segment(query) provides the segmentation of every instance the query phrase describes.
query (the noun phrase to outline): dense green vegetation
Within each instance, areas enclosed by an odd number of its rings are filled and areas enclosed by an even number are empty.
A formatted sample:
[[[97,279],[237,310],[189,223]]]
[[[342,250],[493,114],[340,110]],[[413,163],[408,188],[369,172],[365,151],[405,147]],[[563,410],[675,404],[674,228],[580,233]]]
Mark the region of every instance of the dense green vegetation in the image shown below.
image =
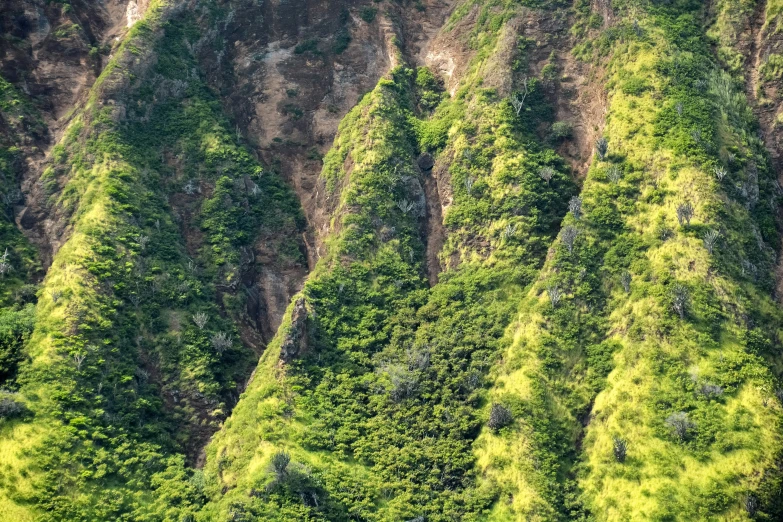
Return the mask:
[[[774,250],[778,240],[773,214],[779,196],[749,110],[731,77],[718,69],[695,20],[701,16],[701,4],[683,2],[666,7],[628,3],[638,21],[615,26],[581,45],[581,56],[592,60],[608,54],[607,75],[610,101],[606,127],[581,195],[580,211],[569,215],[554,254],[524,304],[514,342],[498,368],[492,401],[506,405],[516,422],[496,432],[486,428],[475,447],[486,476],[504,490],[509,501],[497,503],[491,518],[660,520],[751,517],[777,519],[780,515],[777,494],[781,410],[772,357],[780,345],[780,312],[771,299]]]
[[[744,93],[747,21],[760,6],[753,0],[714,2],[709,11],[697,0],[616,0],[602,7],[589,2],[467,0],[456,5],[442,31],[472,53],[451,96],[434,69],[408,66],[404,45],[395,50],[396,66],[344,117],[320,172],[331,218],[317,265],[291,303],[276,337],[266,347],[249,312],[260,298],[253,276],[264,268],[299,269],[307,263],[300,239],[306,224],[296,196],[276,171],[257,161],[204,76],[219,67],[228,40],[220,35],[235,15],[231,3],[201,0],[193,10],[158,1],[131,30],[48,158],[41,179],[47,211],[67,233],[44,278],[35,253],[13,222],[24,158],[47,131],[32,102],[0,77],[0,195],[5,209],[0,231],[0,519],[20,520],[239,521],[778,520],[783,518],[780,469],[783,396],[779,360],[783,314],[773,297],[781,192]],[[560,46],[541,32],[562,19],[572,20],[573,56],[608,93],[607,112],[592,161],[580,188],[559,154],[584,128],[556,118],[552,100],[565,78],[556,49],[542,66],[540,49]],[[355,25],[385,27],[394,17],[383,1],[343,9],[331,52],[347,52]],[[303,38],[290,44],[292,55],[319,56],[328,51],[319,38]],[[290,124],[308,122],[304,108],[283,102],[278,110]],[[775,32],[780,2],[767,2],[764,31]],[[773,53],[760,68],[761,79],[777,82],[778,64]],[[442,223],[430,211],[434,191],[442,204]]]
[[[271,520],[412,520],[471,520],[488,509],[498,493],[491,488],[478,489],[470,447],[484,420],[482,393],[487,372],[505,345],[504,333],[526,285],[532,281],[574,190],[557,155],[534,142],[533,124],[518,118],[510,103],[491,88],[482,88],[479,70],[489,60],[483,55],[472,65],[474,71],[453,100],[444,101],[430,118],[426,115],[441,97],[438,80],[427,70],[396,69],[343,120],[334,146],[324,161],[323,177],[340,202],[327,256],[312,275],[302,294],[309,310],[307,351],[292,362],[282,363],[279,347],[297,326],[284,325],[275,344],[265,354],[249,388],[225,426],[210,446],[205,474],[212,501],[201,515],[206,519],[241,518]],[[438,152],[455,193],[444,220],[449,235],[440,261],[460,260],[459,268],[443,273],[437,285],[430,290],[423,286],[423,244],[416,218],[424,218],[423,177],[433,174],[414,171],[413,156],[420,150]],[[499,32],[498,27],[484,44],[491,52]],[[539,171],[550,168],[553,177],[545,182]]]
[[[24,359],[24,344],[29,337],[35,318],[34,305],[37,289],[34,283],[40,269],[35,251],[14,224],[14,207],[23,201],[19,185],[23,164],[22,146],[42,137],[44,130],[38,114],[30,101],[9,83],[0,77],[0,162],[0,200],[2,204],[2,215],[0,219],[0,419],[18,416],[24,409],[15,393],[17,376],[20,364]]]
[[[39,295],[38,318],[25,352],[31,361],[20,368],[17,386],[29,415],[0,421],[2,465],[3,516],[30,517],[57,520],[92,520],[143,519],[151,509],[153,475],[169,467],[182,468],[182,454],[194,452],[224,417],[255,363],[252,349],[240,342],[237,327],[253,289],[245,287],[242,277],[255,263],[248,253],[260,239],[278,264],[295,266],[304,263],[297,238],[304,221],[293,193],[274,172],[264,170],[240,144],[221,114],[220,105],[194,71],[195,60],[188,48],[202,36],[192,18],[169,19],[165,9],[154,8],[145,22],[138,23],[94,89],[86,108],[73,120],[44,175],[51,210],[69,219],[69,238],[55,256]],[[31,309],[23,308],[16,317],[0,312],[4,361],[19,355],[7,351],[29,336]],[[123,78],[136,57],[156,54],[156,63],[123,88]],[[98,103],[97,94],[115,88],[111,104]],[[201,23],[218,23],[219,11],[206,20]]]

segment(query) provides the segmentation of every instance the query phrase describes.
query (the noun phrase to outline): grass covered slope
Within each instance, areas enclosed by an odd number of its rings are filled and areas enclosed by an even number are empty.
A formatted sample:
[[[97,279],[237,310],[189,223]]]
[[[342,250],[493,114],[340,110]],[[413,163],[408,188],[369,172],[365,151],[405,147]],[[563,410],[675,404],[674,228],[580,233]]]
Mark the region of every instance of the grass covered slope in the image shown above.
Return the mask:
[[[61,143],[55,147],[42,180],[51,213],[67,221],[68,239],[56,254],[40,292],[37,323],[25,351],[30,363],[23,365],[17,383],[28,414],[0,422],[0,450],[4,465],[0,515],[22,519],[81,520],[156,519],[153,489],[166,485],[166,467],[181,471],[185,452],[192,458],[223,417],[255,362],[252,350],[239,341],[238,323],[249,295],[242,276],[254,266],[247,253],[261,237],[275,253],[274,262],[296,266],[304,263],[297,240],[304,222],[295,196],[274,173],[265,171],[237,141],[216,100],[201,80],[191,48],[202,36],[198,24],[218,24],[219,9],[198,21],[161,3],[151,7],[145,20],[136,24],[93,89],[84,109],[75,116]]]
[[[390,319],[398,310],[411,308],[411,295],[423,290],[424,284],[417,263],[423,251],[414,213],[398,207],[397,201],[418,201],[422,191],[412,162],[413,148],[405,111],[409,81],[400,70],[394,79],[385,80],[359,103],[342,123],[339,136],[325,161],[324,173],[339,207],[326,253],[306,285],[294,325],[289,317],[264,355],[252,381],[226,425],[209,447],[206,472],[213,493],[220,501],[206,509],[205,519],[219,518],[229,512],[270,520],[300,520],[315,512],[329,520],[367,512],[372,507],[382,486],[361,459],[350,459],[372,412],[368,388],[383,375],[374,375],[372,356],[390,339],[394,325]],[[293,343],[295,351],[281,354],[281,343]],[[273,456],[278,461],[276,474],[270,472]]]
[[[781,409],[774,356],[780,344],[780,311],[772,301],[774,250],[778,238],[773,215],[779,195],[741,90],[716,64],[699,25],[702,5],[692,1],[662,7],[628,1],[617,14],[632,10],[637,23],[619,23],[582,47],[583,56],[608,55],[609,109],[603,142],[599,144],[581,196],[581,210],[568,216],[553,255],[523,306],[513,344],[498,367],[493,400],[509,411],[509,426],[485,430],[475,447],[486,477],[506,491],[508,500],[496,503],[492,519],[571,519],[587,516],[600,520],[645,520],[778,517],[777,496]]]

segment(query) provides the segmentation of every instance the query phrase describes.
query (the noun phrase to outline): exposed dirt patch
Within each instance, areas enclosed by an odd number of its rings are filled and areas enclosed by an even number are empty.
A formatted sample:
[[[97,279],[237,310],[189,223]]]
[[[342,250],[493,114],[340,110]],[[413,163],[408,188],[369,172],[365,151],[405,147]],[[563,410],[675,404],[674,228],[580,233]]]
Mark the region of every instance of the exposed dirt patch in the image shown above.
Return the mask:
[[[425,156],[426,162],[419,161],[422,177],[425,202],[425,230],[424,237],[426,245],[426,273],[431,286],[437,284],[439,275],[443,268],[440,262],[439,257],[446,238],[446,229],[443,223],[443,208],[437,175],[432,162],[429,158]]]
[[[37,0],[7,0],[0,8],[0,33],[7,37],[0,39],[0,74],[33,98],[52,130],[56,130],[93,83],[107,61],[113,46],[127,30],[127,10],[129,0],[105,0],[94,2],[83,0],[71,1],[67,9],[60,3]],[[141,0],[136,12],[142,15],[148,0]]]
[[[600,15],[601,17],[604,28],[611,26],[615,21],[615,16],[611,4],[611,0],[591,0],[591,11]]]
[[[583,179],[591,162],[594,145],[603,130],[607,108],[607,97],[603,81],[604,71],[600,66],[580,61],[573,56],[572,50],[577,42],[569,32],[574,21],[571,16],[560,16],[538,10],[530,11],[524,22],[523,34],[537,43],[531,54],[529,74],[543,80],[549,102],[555,107],[555,121],[569,123],[573,129],[571,137],[556,145],[557,152],[568,161],[577,180]],[[606,2],[598,1],[594,9],[600,8],[605,24],[611,20],[611,9]],[[556,73],[556,79],[547,79],[543,73],[546,66],[553,66]],[[549,129],[541,129],[542,136],[546,139]]]
[[[783,156],[783,136],[777,123],[778,119],[783,118],[783,101],[780,96],[783,91],[783,81],[768,80],[762,76],[762,69],[771,54],[783,54],[783,35],[771,31],[766,25],[766,12],[767,4],[766,0],[759,0],[750,24],[750,34],[748,40],[748,50],[746,56],[746,89],[749,99],[752,103],[760,124],[761,136],[770,154],[774,168],[779,180],[783,182],[783,166],[780,161]]]
[[[557,151],[569,162],[576,177],[580,180],[585,177],[591,161],[594,145],[603,130],[607,108],[607,97],[602,80],[604,72],[601,68],[577,61],[569,51],[558,55],[562,65],[562,77],[555,90],[556,108],[556,120],[572,123],[574,131],[572,137],[557,147]]]
[[[453,97],[474,53],[470,47],[467,38],[475,24],[479,9],[477,5],[450,29],[444,28],[431,39],[420,47],[420,51],[414,58],[416,62],[427,66],[444,78],[447,91]],[[444,12],[444,22],[447,20]]]
[[[771,54],[783,54],[783,35],[773,30],[766,24],[767,10],[767,0],[758,0],[753,15],[741,29],[742,36],[737,44],[738,50],[746,57],[743,69],[745,76],[745,88],[747,96],[759,121],[759,136],[763,141],[770,155],[771,165],[778,179],[779,183],[783,183],[783,138],[778,121],[783,121],[783,81],[766,77],[762,72]],[[778,300],[783,302],[783,259],[779,259],[776,271],[776,295]],[[783,211],[779,210],[780,216],[783,220]]]

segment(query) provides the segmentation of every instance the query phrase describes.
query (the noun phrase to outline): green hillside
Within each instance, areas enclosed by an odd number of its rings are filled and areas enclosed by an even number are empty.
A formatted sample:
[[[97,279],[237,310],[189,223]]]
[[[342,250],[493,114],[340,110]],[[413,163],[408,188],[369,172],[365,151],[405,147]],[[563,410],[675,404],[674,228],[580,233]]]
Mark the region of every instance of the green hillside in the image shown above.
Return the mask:
[[[773,1],[612,0],[426,1],[268,3],[256,0],[112,1],[103,13],[70,1],[46,8],[33,25],[27,0],[13,0],[5,9],[24,32],[3,37],[9,79],[0,80],[0,394],[0,519],[24,521],[611,521],[780,520],[783,516],[783,413],[780,233],[779,135],[783,109],[776,59],[783,7]],[[52,108],[66,99],[36,63],[69,59],[78,47],[54,23],[54,11],[90,43],[98,79],[61,114]]]

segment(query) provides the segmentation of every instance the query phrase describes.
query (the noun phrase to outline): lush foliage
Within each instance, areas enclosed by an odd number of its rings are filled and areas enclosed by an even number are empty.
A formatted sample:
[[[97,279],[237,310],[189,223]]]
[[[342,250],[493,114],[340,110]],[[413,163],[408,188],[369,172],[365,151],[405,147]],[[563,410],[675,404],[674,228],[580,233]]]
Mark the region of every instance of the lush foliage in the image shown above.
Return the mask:
[[[343,118],[321,173],[332,218],[321,258],[267,347],[250,312],[260,300],[253,276],[268,266],[299,270],[305,263],[300,237],[305,225],[296,197],[276,172],[254,159],[201,74],[223,56],[229,5],[203,0],[192,10],[157,2],[128,35],[52,152],[41,180],[50,214],[66,225],[67,235],[39,289],[32,285],[40,271],[33,251],[12,222],[24,148],[45,132],[34,107],[9,82],[0,81],[0,191],[7,208],[0,232],[0,517],[18,520],[263,521],[644,520],[780,519],[782,390],[780,380],[781,310],[773,300],[780,192],[740,83],[744,21],[760,5],[751,0],[715,2],[709,14],[697,0],[591,2],[467,0],[456,5],[443,31],[473,53],[452,96],[435,70],[408,67],[399,48],[396,67]],[[540,69],[537,40],[520,31],[573,15],[576,58],[590,64],[609,94],[606,121],[580,194],[555,150],[583,130],[567,121],[557,122],[546,91],[560,80],[555,59]],[[357,8],[357,25],[386,27],[391,16],[384,5]],[[339,54],[348,48],[350,12],[345,10],[331,50]],[[324,58],[319,39],[302,39],[292,53]],[[765,31],[774,32],[780,2],[769,1]],[[780,72],[774,53],[760,72],[771,82]],[[292,104],[280,108],[292,121],[304,118],[304,110]],[[203,470],[194,466],[211,434]],[[433,192],[444,215],[432,215]]]
[[[766,360],[780,344],[780,312],[770,298],[777,231],[772,214],[779,196],[745,99],[727,74],[717,69],[706,40],[695,22],[702,6],[687,2],[660,7],[626,2],[638,21],[619,23],[579,47],[580,55],[594,60],[608,55],[607,74],[610,102],[604,137],[581,194],[581,215],[570,215],[549,261],[523,308],[513,344],[498,367],[493,402],[505,404],[518,422],[497,432],[486,429],[475,446],[486,477],[503,490],[508,502],[497,502],[491,518],[660,520],[756,517],[778,519],[777,468],[781,406],[774,393],[777,380]]]
[[[498,492],[478,487],[470,448],[485,419],[485,376],[507,341],[504,334],[524,287],[532,281],[574,190],[557,156],[536,143],[507,100],[492,89],[480,88],[479,72],[472,74],[455,99],[444,101],[429,118],[427,113],[440,96],[439,82],[430,71],[398,68],[344,118],[332,151],[325,157],[323,175],[339,204],[327,255],[302,291],[309,311],[307,351],[291,362],[281,363],[280,350],[269,348],[239,405],[209,448],[206,476],[213,501],[204,509],[203,518],[243,517],[273,520],[331,520],[357,518],[365,520],[471,520],[489,509]],[[444,218],[449,237],[440,259],[444,266],[459,259],[459,266],[442,274],[432,290],[423,286],[425,201],[422,185],[429,181],[413,166],[415,154],[423,150],[438,151],[436,169],[445,169],[438,183],[450,183],[455,197]],[[289,323],[282,328],[276,343],[283,343],[303,326]],[[431,140],[427,129],[443,127],[441,140]],[[550,167],[554,178],[544,182],[538,171]],[[285,472],[279,470],[281,451],[290,459]],[[473,67],[479,71],[483,56]]]
[[[240,342],[237,324],[248,323],[245,312],[248,300],[259,299],[255,287],[245,285],[244,275],[255,269],[254,249],[259,241],[281,267],[304,264],[297,239],[304,222],[294,194],[274,172],[264,170],[242,146],[221,114],[220,105],[199,76],[191,47],[202,37],[194,20],[186,16],[170,20],[166,8],[153,8],[146,21],[138,23],[94,88],[86,107],[73,120],[44,175],[51,211],[69,220],[69,238],[55,256],[41,290],[36,323],[25,352],[30,362],[21,366],[17,380],[19,395],[32,414],[0,424],[0,451],[3,455],[3,513],[22,514],[25,505],[39,518],[57,520],[111,520],[152,516],[152,488],[176,473],[185,474],[181,454],[192,457],[230,409],[256,361],[251,346]],[[32,310],[24,308],[14,314],[2,313],[2,362],[20,359],[19,346],[30,334]],[[155,65],[137,70],[135,57],[156,55]],[[220,11],[208,13],[201,23],[218,24]],[[109,91],[111,103],[103,103]]]

